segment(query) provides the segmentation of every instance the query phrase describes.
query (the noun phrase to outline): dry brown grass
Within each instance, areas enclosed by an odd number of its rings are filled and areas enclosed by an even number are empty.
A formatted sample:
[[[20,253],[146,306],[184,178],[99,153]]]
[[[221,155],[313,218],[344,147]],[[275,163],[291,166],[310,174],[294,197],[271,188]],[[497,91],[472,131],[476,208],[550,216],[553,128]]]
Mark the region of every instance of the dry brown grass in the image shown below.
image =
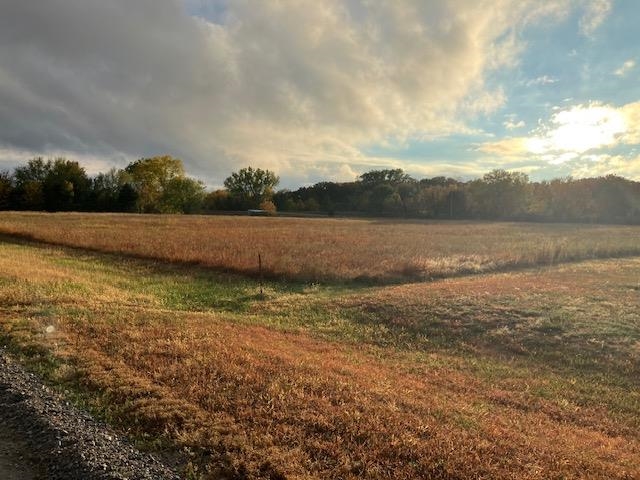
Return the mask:
[[[19,245],[0,245],[0,331],[24,352],[57,356],[49,377],[68,386],[78,382],[95,407],[119,427],[150,440],[161,438],[193,453],[193,470],[205,478],[350,478],[533,479],[566,478],[628,479],[640,477],[640,454],[638,378],[640,317],[638,261],[595,262],[527,273],[513,273],[392,287],[328,298],[292,294],[254,303],[248,314],[179,311],[148,292],[131,288],[138,270],[102,257],[76,259],[70,252]],[[342,316],[355,324],[378,322],[385,325],[389,348],[347,337],[337,342],[317,337]],[[286,331],[263,327],[284,314],[292,326],[311,308],[325,312],[326,326]],[[393,341],[395,330],[442,334],[423,344],[398,348]],[[582,308],[560,331],[535,330],[553,312]],[[579,349],[584,347],[597,364],[571,366]],[[538,353],[529,352],[535,331]],[[554,364],[553,350],[567,365]],[[607,340],[607,350],[589,339]],[[439,330],[430,330],[430,321],[438,321]],[[611,382],[598,376],[607,370]],[[55,333],[45,333],[47,325],[55,327]]]
[[[294,219],[243,217],[157,216],[102,214],[1,213],[0,218],[0,233],[25,237],[55,244],[175,262],[194,263],[225,270],[255,275],[257,271],[257,254],[261,252],[266,275],[305,280],[341,280],[368,279],[390,281],[444,277],[467,273],[489,272],[514,267],[556,263],[571,260],[640,254],[640,227],[616,226],[503,223],[391,221],[332,219]]]
[[[403,368],[390,366],[356,349],[319,342],[304,335],[283,334],[256,327],[238,327],[201,318],[182,318],[182,327],[172,318],[150,323],[138,317],[127,323],[85,325],[81,333],[85,382],[107,395],[128,426],[151,435],[168,434],[183,445],[213,453],[207,464],[212,472],[268,478],[275,473],[291,478],[550,478],[584,478],[586,471],[593,478],[624,478],[626,472],[640,474],[635,463],[640,453],[640,443],[631,431],[621,432],[602,410],[594,407],[566,408],[518,389],[484,385],[471,376],[442,366],[425,367],[420,375],[407,373]]]

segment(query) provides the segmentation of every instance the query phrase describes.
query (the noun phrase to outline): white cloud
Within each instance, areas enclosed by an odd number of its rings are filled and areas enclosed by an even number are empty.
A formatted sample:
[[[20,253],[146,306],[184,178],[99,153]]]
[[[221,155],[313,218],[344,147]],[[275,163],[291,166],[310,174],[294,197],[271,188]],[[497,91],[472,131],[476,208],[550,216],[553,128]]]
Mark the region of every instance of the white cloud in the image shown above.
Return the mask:
[[[477,148],[478,151],[489,154],[511,159],[524,156],[530,152],[527,143],[528,139],[524,137],[508,137],[495,141],[482,143]]]
[[[480,144],[476,150],[497,158],[504,163],[511,163],[535,161],[548,165],[566,165],[567,172],[575,176],[595,176],[613,173],[632,178],[640,178],[640,157],[633,153],[613,155],[605,150],[619,146],[632,147],[640,144],[640,102],[634,102],[618,107],[597,103],[555,109],[548,122],[541,122],[538,128],[528,136],[510,137]]]
[[[580,178],[585,178],[612,175],[617,175],[636,180],[640,180],[640,156],[634,156],[630,157],[621,155],[611,155],[604,154],[596,156],[583,158],[575,162],[570,166],[570,172],[573,177]]]
[[[525,86],[547,85],[553,84],[558,82],[558,79],[547,75],[544,75],[527,81]]]
[[[542,148],[546,151],[565,151],[581,153],[595,148],[599,148],[617,143],[619,136],[627,130],[627,126],[624,116],[619,109],[609,106],[593,104],[586,106],[579,105],[567,110],[563,110],[554,114],[551,119],[552,127],[542,139]]]
[[[347,178],[343,165],[367,165],[358,147],[390,139],[396,141],[429,137],[468,130],[459,117],[491,113],[505,103],[504,92],[486,88],[484,79],[489,70],[514,64],[523,47],[518,33],[529,24],[566,17],[571,0],[399,0],[385,3],[354,0],[299,1],[203,0],[197,5],[191,0],[187,7],[217,13],[214,21],[189,16],[180,0],[49,0],[36,6],[26,0],[3,0],[0,29],[0,146],[35,152],[61,151],[106,158],[170,153],[184,159],[190,172],[219,183],[232,170],[248,164],[276,169],[281,175],[297,176],[302,170]],[[326,171],[317,171],[317,164],[335,165]]]
[[[619,107],[594,103],[587,105],[577,105],[567,109],[557,108],[547,124],[542,123],[537,132],[527,137],[513,137],[491,142],[487,142],[479,146],[480,151],[512,156],[516,155],[535,154],[539,155],[554,154],[558,155],[569,152],[580,154],[595,149],[613,146],[619,144],[637,144],[640,140],[640,101]]]
[[[592,36],[598,28],[606,19],[612,8],[612,0],[588,0],[586,3],[585,11],[579,23],[580,32],[586,36]]]
[[[624,62],[623,65],[614,71],[614,75],[621,76],[621,77],[626,76],[628,72],[635,68],[636,64],[635,60],[631,59]]]
[[[542,155],[541,159],[547,163],[551,165],[559,165],[564,164],[573,160],[580,157],[580,154],[576,152],[571,151],[557,154],[550,154]]]
[[[627,128],[620,140],[623,143],[629,145],[636,145],[640,144],[640,100],[623,106],[620,110],[624,118]]]
[[[430,162],[428,165],[413,163],[402,165],[405,171],[416,178],[426,178],[440,176],[444,176],[462,180],[467,180],[480,177],[491,169],[491,159],[484,159],[462,163],[456,163],[443,159]]]
[[[507,98],[502,88],[498,88],[492,91],[481,91],[476,93],[474,92],[462,105],[463,109],[470,114],[480,114],[487,115],[496,111],[506,103]]]
[[[513,130],[525,127],[525,122],[522,120],[516,121],[516,119],[507,119],[504,123],[503,121],[503,126],[509,130]]]

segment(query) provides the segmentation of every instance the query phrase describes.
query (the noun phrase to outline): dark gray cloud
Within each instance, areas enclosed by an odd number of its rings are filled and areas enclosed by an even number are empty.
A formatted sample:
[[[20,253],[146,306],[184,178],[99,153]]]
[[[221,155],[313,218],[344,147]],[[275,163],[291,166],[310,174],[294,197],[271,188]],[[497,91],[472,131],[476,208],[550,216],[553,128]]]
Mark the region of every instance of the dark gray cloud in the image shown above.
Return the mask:
[[[214,71],[210,71],[211,61],[204,30],[175,3],[151,0],[111,0],[107,2],[86,0],[52,0],[45,2],[25,2],[21,0],[3,0],[0,22],[0,121],[4,127],[0,139],[5,145],[35,151],[51,149],[110,154],[118,151],[133,155],[142,155],[160,151],[183,150],[176,141],[185,118],[184,113],[205,83],[215,84],[218,79]],[[215,103],[215,89],[205,93]]]

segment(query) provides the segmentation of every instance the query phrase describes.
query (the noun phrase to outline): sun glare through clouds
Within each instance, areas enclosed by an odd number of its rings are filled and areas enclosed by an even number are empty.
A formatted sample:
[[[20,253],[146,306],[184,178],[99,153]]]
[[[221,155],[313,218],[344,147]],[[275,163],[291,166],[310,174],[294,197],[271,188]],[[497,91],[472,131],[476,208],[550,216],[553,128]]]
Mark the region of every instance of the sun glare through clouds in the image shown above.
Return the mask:
[[[595,148],[611,145],[617,141],[617,137],[626,131],[626,123],[623,115],[620,111],[608,106],[594,105],[590,106],[577,106],[572,109],[558,112],[552,118],[552,123],[557,126],[547,134],[547,150],[553,150],[570,151],[578,153],[582,153]]]
[[[636,143],[640,129],[640,103],[636,102],[619,107],[597,103],[582,104],[563,109],[556,107],[556,111],[546,122],[540,121],[538,127],[527,136],[512,137],[494,142],[489,142],[479,146],[479,150],[484,152],[512,158],[520,157],[527,158],[533,156],[541,159],[550,164],[560,164],[588,154],[597,156],[602,149],[615,147],[620,145]]]

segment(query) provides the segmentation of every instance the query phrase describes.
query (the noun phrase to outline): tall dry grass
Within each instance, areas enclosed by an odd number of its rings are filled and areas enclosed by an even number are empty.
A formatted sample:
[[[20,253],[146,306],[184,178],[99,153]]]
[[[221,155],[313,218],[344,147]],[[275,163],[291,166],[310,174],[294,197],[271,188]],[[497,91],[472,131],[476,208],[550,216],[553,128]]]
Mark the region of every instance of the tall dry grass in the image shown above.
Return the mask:
[[[56,244],[174,262],[194,263],[225,270],[256,275],[258,267],[257,256],[261,253],[265,275],[304,280],[343,280],[366,279],[390,281],[444,277],[467,273],[480,273],[518,266],[528,266],[591,258],[632,255],[640,255],[640,227],[554,224],[356,220],[340,219],[311,219],[154,215],[2,213],[0,217],[0,233]]]

